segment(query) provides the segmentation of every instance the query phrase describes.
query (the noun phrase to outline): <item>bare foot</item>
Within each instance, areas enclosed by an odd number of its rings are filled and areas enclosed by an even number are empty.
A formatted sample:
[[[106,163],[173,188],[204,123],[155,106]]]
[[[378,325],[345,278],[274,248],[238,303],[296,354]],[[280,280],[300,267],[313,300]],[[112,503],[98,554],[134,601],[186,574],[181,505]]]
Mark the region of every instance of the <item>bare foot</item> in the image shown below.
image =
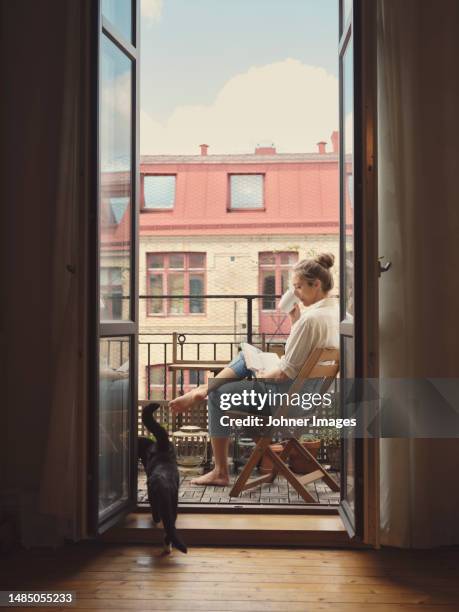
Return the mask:
[[[229,475],[218,471],[215,469],[210,472],[199,477],[191,480],[191,484],[200,485],[207,486],[205,485],[221,486],[223,487],[229,485]]]
[[[192,407],[196,404],[204,400],[207,394],[207,388],[200,386],[174,399],[169,402],[169,408],[171,408],[173,412],[180,413]]]

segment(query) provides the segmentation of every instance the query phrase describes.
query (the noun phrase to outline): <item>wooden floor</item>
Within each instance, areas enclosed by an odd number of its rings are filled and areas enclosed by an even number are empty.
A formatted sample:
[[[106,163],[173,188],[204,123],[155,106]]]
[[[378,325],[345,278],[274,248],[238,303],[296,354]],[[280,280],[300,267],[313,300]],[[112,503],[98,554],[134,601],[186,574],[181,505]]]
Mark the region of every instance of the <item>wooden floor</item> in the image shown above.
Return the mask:
[[[0,562],[1,589],[71,590],[77,593],[76,609],[95,610],[254,611],[306,611],[331,610],[335,611],[418,610],[459,610],[459,554],[457,550],[423,551],[365,550],[191,548],[188,555],[175,553],[169,557],[158,557],[159,549],[151,546],[117,546],[86,544],[69,546],[57,552],[22,552]]]

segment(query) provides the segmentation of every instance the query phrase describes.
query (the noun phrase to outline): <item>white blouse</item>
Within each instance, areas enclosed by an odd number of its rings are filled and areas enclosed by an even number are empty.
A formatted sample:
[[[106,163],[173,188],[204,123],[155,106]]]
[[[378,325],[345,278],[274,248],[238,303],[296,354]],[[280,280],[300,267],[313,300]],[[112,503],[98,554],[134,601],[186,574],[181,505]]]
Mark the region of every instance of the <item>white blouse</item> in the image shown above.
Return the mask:
[[[285,348],[285,354],[281,359],[279,367],[291,380],[295,378],[308,357],[315,348],[339,348],[339,300],[335,297],[326,297],[306,308],[302,313],[299,318],[292,326]]]

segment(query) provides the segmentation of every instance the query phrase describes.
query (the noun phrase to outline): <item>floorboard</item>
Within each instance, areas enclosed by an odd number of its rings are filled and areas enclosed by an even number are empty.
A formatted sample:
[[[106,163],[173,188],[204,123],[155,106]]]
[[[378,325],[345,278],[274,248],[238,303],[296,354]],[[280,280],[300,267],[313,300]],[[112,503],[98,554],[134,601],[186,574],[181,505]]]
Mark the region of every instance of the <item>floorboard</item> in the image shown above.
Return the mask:
[[[55,552],[48,550],[21,551],[0,560],[0,584],[2,590],[66,590],[76,592],[75,610],[144,611],[150,610],[179,611],[290,611],[326,610],[333,611],[432,610],[459,610],[459,549],[442,549],[434,551],[365,550],[266,548],[241,548],[191,547],[187,556],[177,552],[163,558],[158,547],[146,545],[83,544],[69,545]],[[55,607],[41,610],[69,610]]]

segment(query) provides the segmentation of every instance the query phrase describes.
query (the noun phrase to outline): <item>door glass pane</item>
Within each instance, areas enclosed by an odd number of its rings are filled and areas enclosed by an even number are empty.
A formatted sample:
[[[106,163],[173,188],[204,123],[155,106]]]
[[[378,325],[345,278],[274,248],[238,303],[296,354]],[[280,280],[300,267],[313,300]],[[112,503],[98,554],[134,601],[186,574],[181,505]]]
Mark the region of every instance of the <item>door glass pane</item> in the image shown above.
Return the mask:
[[[169,287],[168,291],[170,295],[184,295],[184,274],[170,274],[168,280]],[[184,298],[182,297],[177,299],[170,299],[170,314],[180,314],[184,312]]]
[[[152,366],[150,370],[150,384],[157,385],[164,385],[165,379],[165,371],[164,366]]]
[[[111,23],[122,35],[128,42],[133,42],[132,33],[132,0],[102,0],[102,14],[104,18],[108,19]]]
[[[190,370],[189,373],[189,384],[192,385],[198,385],[203,384],[205,376],[205,372],[196,370]]]
[[[118,276],[121,280],[121,287],[114,288],[113,283],[107,282],[107,278],[101,275],[100,282],[100,320],[130,320],[131,242],[131,198],[132,190],[131,167],[131,61],[109,40],[103,35],[102,40],[101,73],[100,148],[100,268],[117,269]]]
[[[106,320],[118,320],[122,317],[123,299],[123,291],[122,274],[120,268],[100,268],[100,287],[101,299],[100,303],[101,309],[101,319]]]
[[[190,274],[190,295],[204,295],[204,279],[202,274]],[[204,313],[204,298],[190,298],[190,313]]]
[[[129,337],[113,337],[100,339],[99,433],[99,517],[103,515],[128,499],[129,489],[129,443],[130,421],[129,417],[130,375],[130,360]]]
[[[149,289],[149,295],[153,296],[158,295],[164,295],[163,286],[163,279],[162,274],[151,274],[150,278]],[[149,301],[150,307],[149,309],[151,314],[159,314],[163,313],[163,298],[151,298]]]
[[[281,282],[280,293],[282,294],[286,292],[289,287],[289,279],[290,275],[289,270],[281,270]]]
[[[347,21],[348,20],[351,13],[353,0],[342,0],[342,13],[343,11],[342,18],[342,22],[343,28],[344,28]]]
[[[342,371],[341,386],[341,393],[342,401],[341,405],[342,417],[348,419],[355,418],[355,398],[352,390],[354,382],[354,338],[350,337],[342,336],[343,346],[343,351],[341,367]],[[355,507],[355,458],[356,452],[353,428],[348,428],[347,436],[343,438],[341,442],[344,446],[344,458],[343,475],[345,476],[342,481],[342,496],[349,504],[352,513]]]
[[[122,289],[115,287],[112,290],[113,299],[112,297],[112,310],[110,318],[114,320],[118,320],[122,318],[123,301],[122,294]]]
[[[260,253],[259,256],[259,261],[260,265],[275,265],[275,253],[266,252],[264,253]]]
[[[261,281],[262,293],[264,296],[275,295],[275,270],[267,271],[261,270]],[[263,310],[275,310],[275,298],[263,297],[262,300],[262,306]]]
[[[298,258],[298,253],[294,252],[290,252],[286,253],[281,253],[280,256],[280,264],[283,265],[292,265],[297,262]]]
[[[353,179],[354,174],[353,161],[353,48],[351,39],[348,44],[343,60],[343,104],[344,138],[343,182],[344,218],[344,248],[345,252],[344,273],[344,301],[346,318],[352,319],[354,315],[354,206]]]

